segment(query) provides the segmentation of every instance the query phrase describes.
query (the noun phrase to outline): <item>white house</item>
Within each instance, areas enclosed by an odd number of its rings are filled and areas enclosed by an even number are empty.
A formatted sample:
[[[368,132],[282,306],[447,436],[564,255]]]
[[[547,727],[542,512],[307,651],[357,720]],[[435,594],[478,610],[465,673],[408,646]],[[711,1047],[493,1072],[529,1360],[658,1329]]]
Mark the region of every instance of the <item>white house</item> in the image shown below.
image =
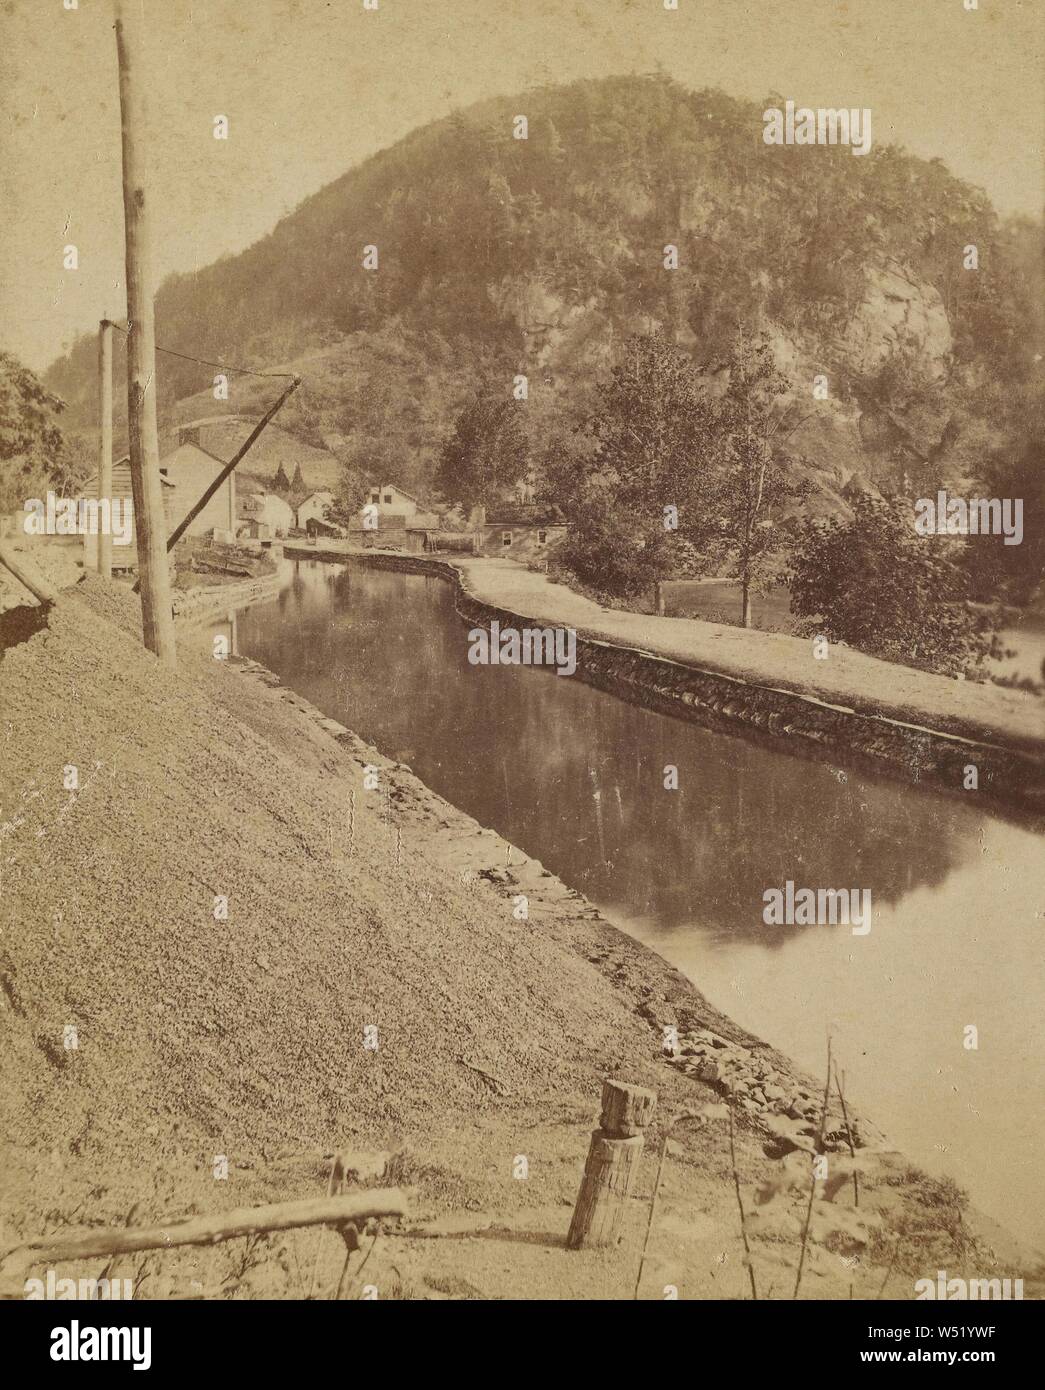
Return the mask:
[[[171,511],[172,526],[176,526],[188,513],[226,465],[222,460],[192,440],[183,438],[177,447],[160,460],[160,476],[175,487]],[[236,528],[236,481],[234,473],[224,480],[215,494],[187,529],[186,534],[196,536],[206,535],[215,530],[226,533],[234,533]]]
[[[306,530],[309,520],[324,522],[327,508],[333,503],[334,493],[328,490],[320,490],[310,493],[297,505],[295,523],[298,529]]]
[[[294,513],[289,503],[274,493],[262,491],[254,491],[241,496],[238,503],[237,531],[259,539],[285,538],[294,523]]]
[[[264,486],[272,480],[281,466],[289,480],[293,480],[300,467],[306,490],[335,487],[341,471],[337,458],[328,449],[315,447],[271,422],[254,442],[238,474],[249,473]],[[171,429],[171,444],[194,443],[215,457],[229,460],[237,453],[257,424],[257,417],[231,413],[187,420]]]
[[[415,497],[394,484],[370,487],[363,505],[372,505],[377,507],[379,517],[385,515],[394,515],[405,518],[407,522],[421,510],[421,505]]]

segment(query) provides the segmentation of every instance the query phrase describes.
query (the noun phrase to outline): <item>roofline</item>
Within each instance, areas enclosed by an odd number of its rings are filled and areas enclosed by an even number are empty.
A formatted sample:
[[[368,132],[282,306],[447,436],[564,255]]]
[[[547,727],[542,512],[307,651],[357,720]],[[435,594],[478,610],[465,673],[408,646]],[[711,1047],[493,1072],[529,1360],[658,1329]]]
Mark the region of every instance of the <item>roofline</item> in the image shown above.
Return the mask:
[[[126,455],[121,458],[113,461],[112,467],[117,468],[130,463],[129,455]],[[98,471],[96,471],[83,480],[83,486],[85,487],[90,483],[97,483]],[[171,488],[175,488],[177,486],[167,478],[161,475],[160,480],[162,484]]]
[[[232,422],[242,422],[255,418],[246,414],[234,413],[227,413],[208,417],[202,417],[182,423],[177,423],[170,426],[171,429],[178,430],[201,427],[207,425],[214,425]]]
[[[193,441],[182,441],[173,449],[164,454],[160,461],[161,465],[181,448],[186,447],[194,448],[225,468],[229,461],[222,458],[200,444]]]
[[[372,489],[376,485],[381,491],[385,488],[393,488],[403,496],[416,503],[422,505],[419,498],[403,489],[399,485],[392,483],[393,484],[370,485]]]

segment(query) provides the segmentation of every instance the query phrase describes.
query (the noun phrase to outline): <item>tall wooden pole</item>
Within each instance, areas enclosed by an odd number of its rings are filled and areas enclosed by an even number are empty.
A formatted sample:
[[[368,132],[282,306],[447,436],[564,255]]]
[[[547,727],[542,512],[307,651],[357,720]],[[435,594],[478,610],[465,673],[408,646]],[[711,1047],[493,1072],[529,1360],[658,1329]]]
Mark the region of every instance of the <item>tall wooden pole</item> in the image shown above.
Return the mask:
[[[97,479],[97,495],[99,499],[108,498],[112,502],[112,437],[113,421],[112,398],[112,323],[104,318],[100,321],[99,336],[99,455]],[[98,573],[107,580],[112,574],[112,540],[110,528],[100,528],[97,543]]]
[[[130,460],[145,644],[166,666],[176,666],[176,655],[160,472],[156,405],[155,348],[150,207],[146,192],[145,106],[141,67],[144,49],[141,0],[116,0],[116,31],[122,123],[123,178],[126,245],[126,273],[129,332],[127,360]]]

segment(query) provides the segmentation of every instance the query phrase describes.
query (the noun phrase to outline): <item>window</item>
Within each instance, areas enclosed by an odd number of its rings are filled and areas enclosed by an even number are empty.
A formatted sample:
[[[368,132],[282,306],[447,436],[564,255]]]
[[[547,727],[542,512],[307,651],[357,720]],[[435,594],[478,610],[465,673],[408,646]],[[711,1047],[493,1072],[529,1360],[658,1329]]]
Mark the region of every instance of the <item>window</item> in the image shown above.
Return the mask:
[[[387,491],[384,496],[384,502],[387,504],[391,504],[393,500],[392,493]]]
[[[512,543],[512,535],[511,531],[504,531],[502,534],[502,545],[506,547],[510,547]]]
[[[375,491],[371,493],[371,502],[375,504],[380,503],[380,492]]]
[[[537,534],[537,539],[538,545],[542,546],[546,544],[547,540],[547,532],[544,530],[539,530]]]
[[[168,467],[160,467],[159,471],[162,476],[167,476],[169,471]]]

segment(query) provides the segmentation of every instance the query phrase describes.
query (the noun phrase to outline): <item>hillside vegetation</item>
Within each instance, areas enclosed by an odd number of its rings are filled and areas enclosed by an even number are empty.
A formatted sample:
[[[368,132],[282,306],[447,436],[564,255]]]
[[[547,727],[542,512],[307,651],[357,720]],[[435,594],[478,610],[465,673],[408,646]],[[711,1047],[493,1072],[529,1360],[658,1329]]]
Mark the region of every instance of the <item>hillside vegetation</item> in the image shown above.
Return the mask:
[[[847,149],[768,147],[762,141],[762,106],[712,91],[690,92],[659,76],[581,82],[491,101],[418,130],[318,192],[244,253],[166,281],[156,301],[159,342],[199,356],[267,368],[291,365],[307,378],[282,420],[316,442],[333,440],[348,463],[417,487],[431,482],[441,444],[481,381],[508,394],[515,372],[530,377],[526,421],[538,458],[569,453],[596,386],[628,336],[661,331],[713,374],[738,323],[769,333],[780,364],[805,396],[815,373],[827,374],[831,395],[796,439],[830,491],[857,473],[876,479],[915,472],[967,474],[977,459],[1019,437],[1042,337],[1040,229],[1022,220],[1001,224],[985,194],[954,177],[940,160],[923,161],[884,144],[857,159]],[[48,373],[48,385],[69,401],[69,422],[82,427],[93,418],[94,345],[86,338]],[[162,356],[160,390],[163,415],[213,408],[211,369]],[[236,376],[228,409],[250,410],[273,398],[275,384]],[[665,270],[662,251],[669,242],[679,248],[679,269]],[[528,139],[512,138],[513,116],[528,115]],[[378,247],[378,269],[363,269],[363,247]],[[964,269],[963,253],[975,245],[980,268]]]

